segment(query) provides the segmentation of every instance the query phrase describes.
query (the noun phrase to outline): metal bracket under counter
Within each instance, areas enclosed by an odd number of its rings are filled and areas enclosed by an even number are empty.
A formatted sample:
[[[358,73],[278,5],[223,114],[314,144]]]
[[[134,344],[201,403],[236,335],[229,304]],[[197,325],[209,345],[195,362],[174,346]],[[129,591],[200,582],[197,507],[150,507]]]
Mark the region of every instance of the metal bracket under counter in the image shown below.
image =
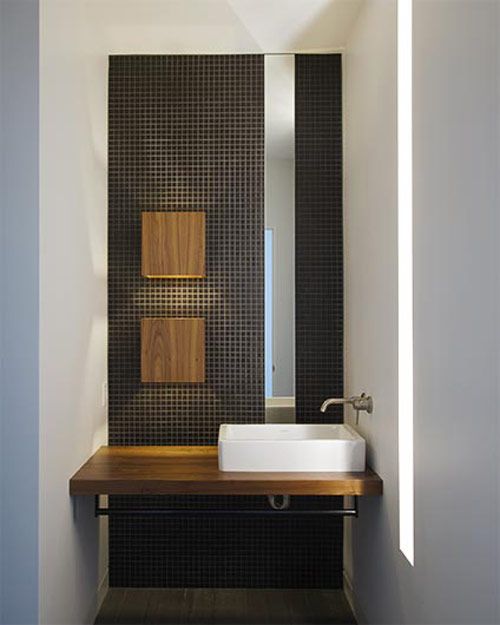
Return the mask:
[[[280,518],[320,516],[325,517],[358,517],[358,496],[353,496],[353,506],[349,508],[319,509],[279,509],[267,508],[259,509],[237,508],[220,509],[200,508],[189,508],[181,509],[177,508],[131,507],[102,507],[100,501],[100,495],[95,495],[95,516],[117,517],[158,516],[173,518],[199,518],[207,517],[211,518],[244,517],[249,518],[253,517]]]

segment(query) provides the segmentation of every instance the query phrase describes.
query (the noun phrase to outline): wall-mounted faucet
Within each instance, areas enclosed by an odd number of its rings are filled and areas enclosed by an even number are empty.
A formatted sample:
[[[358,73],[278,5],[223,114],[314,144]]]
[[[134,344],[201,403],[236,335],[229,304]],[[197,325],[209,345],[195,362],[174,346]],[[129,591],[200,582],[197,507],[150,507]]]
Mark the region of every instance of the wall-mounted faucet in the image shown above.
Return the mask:
[[[349,404],[356,410],[356,424],[358,423],[359,411],[365,411],[370,414],[373,412],[373,398],[363,393],[359,396],[353,396],[349,398],[330,398],[325,400],[320,409],[323,414],[330,405]]]

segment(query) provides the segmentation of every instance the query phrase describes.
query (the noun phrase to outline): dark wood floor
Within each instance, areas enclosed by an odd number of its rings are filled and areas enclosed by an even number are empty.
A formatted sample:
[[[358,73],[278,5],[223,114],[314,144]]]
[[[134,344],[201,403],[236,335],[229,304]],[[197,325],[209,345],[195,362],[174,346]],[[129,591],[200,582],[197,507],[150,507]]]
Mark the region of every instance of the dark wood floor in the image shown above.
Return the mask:
[[[95,621],[96,625],[120,624],[209,625],[320,625],[356,624],[356,622],[342,591],[310,590],[208,589],[122,589],[112,588],[109,592]]]

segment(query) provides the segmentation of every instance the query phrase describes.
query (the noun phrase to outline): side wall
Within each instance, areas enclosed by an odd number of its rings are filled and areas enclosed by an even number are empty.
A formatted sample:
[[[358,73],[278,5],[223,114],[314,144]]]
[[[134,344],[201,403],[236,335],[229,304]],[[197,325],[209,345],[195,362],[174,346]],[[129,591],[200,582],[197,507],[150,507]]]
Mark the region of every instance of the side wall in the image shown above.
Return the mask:
[[[353,583],[359,620],[364,621],[361,609],[365,610],[369,622],[382,622],[400,615],[396,563],[400,559],[397,547],[397,274],[397,129],[396,0],[369,0],[364,6],[352,33],[344,57],[345,181],[344,239],[345,261],[345,350],[346,396],[365,392],[374,396],[375,408],[373,415],[360,414],[359,429],[368,442],[368,462],[384,479],[384,496],[379,499],[360,501],[360,517],[354,522],[346,521],[344,564],[347,590]],[[370,595],[368,588],[383,584],[383,589]],[[354,415],[346,411],[346,421]]]
[[[384,479],[385,493],[381,500],[362,502],[359,519],[352,523],[345,566],[353,587],[359,619],[371,623],[498,623],[495,602],[498,580],[496,542],[497,508],[495,473],[498,469],[497,433],[498,391],[498,209],[495,205],[497,163],[496,2],[441,2],[414,0],[414,138],[415,386],[415,568],[410,567],[398,549],[397,444],[397,271],[396,5],[385,0],[369,0],[352,34],[345,59],[346,154],[346,320],[347,393],[365,390],[375,397],[374,415],[361,417],[360,430],[370,443],[369,461]]]
[[[0,189],[1,214],[0,237],[0,288],[2,293],[0,348],[1,361],[0,378],[0,527],[0,623],[36,623],[38,616],[38,359],[39,316],[38,295],[38,2],[20,2],[16,0],[1,0],[0,5]]]
[[[498,243],[500,220],[496,183],[498,176],[498,147],[496,129],[498,106],[496,87],[498,77],[496,13],[499,9],[498,0],[439,2],[416,0],[414,20],[414,151],[415,331],[415,597],[427,597],[415,613],[424,622],[500,623],[496,607],[498,571],[496,485],[499,471],[498,434],[498,370],[500,309],[498,282],[500,258]]]
[[[99,61],[93,40],[84,29],[80,3],[43,1],[41,5],[40,30],[40,325],[40,615],[42,623],[59,624],[91,622],[96,609],[98,588],[104,574],[105,562],[99,568],[99,524],[93,516],[93,498],[69,498],[68,479],[99,445],[106,443],[106,415],[102,400],[102,385],[106,378],[106,223],[106,133],[105,120],[106,100],[105,85],[93,79]]]

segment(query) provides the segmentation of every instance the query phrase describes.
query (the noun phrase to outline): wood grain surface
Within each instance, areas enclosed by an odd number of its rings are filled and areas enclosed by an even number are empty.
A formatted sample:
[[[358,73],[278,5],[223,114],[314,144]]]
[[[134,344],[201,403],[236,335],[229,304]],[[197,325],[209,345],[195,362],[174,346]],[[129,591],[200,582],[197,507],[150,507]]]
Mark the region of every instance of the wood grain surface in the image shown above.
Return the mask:
[[[205,212],[142,212],[142,275],[151,278],[194,278],[205,277]]]
[[[146,383],[203,383],[205,379],[205,323],[203,318],[142,318],[141,323],[141,382]]]
[[[304,589],[286,589],[196,588],[110,588],[95,621],[95,625],[127,624],[134,625],[335,625],[355,625],[356,621],[342,590]]]
[[[370,470],[358,473],[305,473],[221,472],[218,468],[217,447],[176,447],[139,446],[135,447],[101,447],[80,469],[70,480],[70,495],[118,494],[196,494],[249,495],[283,494],[298,495],[382,495],[382,481],[378,475]]]

